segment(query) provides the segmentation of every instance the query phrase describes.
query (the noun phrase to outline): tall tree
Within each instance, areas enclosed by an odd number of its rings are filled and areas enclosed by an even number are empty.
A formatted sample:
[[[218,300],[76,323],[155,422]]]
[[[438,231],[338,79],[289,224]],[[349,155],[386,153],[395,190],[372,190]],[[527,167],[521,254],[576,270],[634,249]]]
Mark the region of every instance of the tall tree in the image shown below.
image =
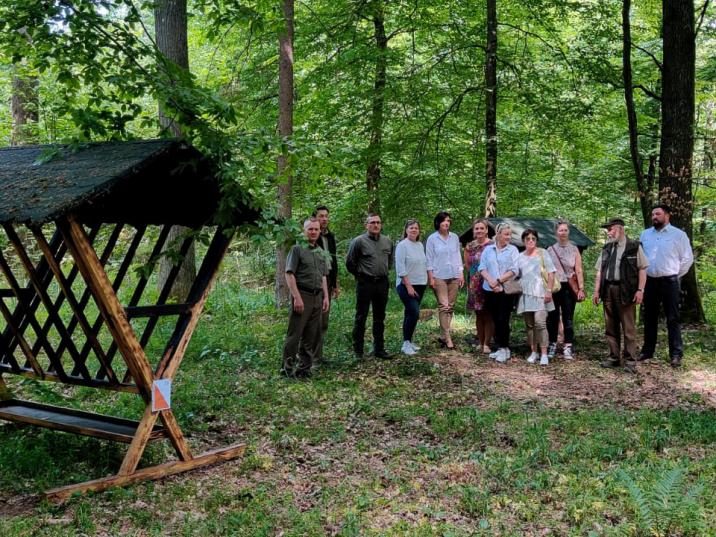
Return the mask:
[[[381,159],[383,147],[384,109],[387,71],[387,58],[388,40],[385,29],[385,18],[383,0],[374,0],[372,7],[372,21],[374,29],[374,38],[376,46],[370,127],[370,139],[367,151],[366,185],[368,194],[368,211],[373,212],[380,212],[380,201],[379,188],[381,180]]]
[[[696,55],[694,5],[692,1],[674,0],[663,0],[663,64],[662,87],[662,128],[659,164],[659,199],[673,208],[672,223],[686,232],[691,240],[693,233],[692,219],[694,207],[692,187],[692,170],[694,142],[695,90],[695,59]],[[682,279],[683,303],[682,314],[685,320],[693,322],[703,322],[705,318],[696,279],[694,266]]]
[[[278,133],[282,140],[282,149],[278,157],[277,168],[278,182],[279,216],[283,219],[290,219],[292,215],[292,172],[290,164],[289,149],[290,140],[293,133],[293,101],[294,83],[293,60],[294,20],[294,0],[283,0],[283,7],[284,22],[279,35],[279,102]],[[287,251],[287,244],[282,240],[277,249],[275,283],[275,299],[277,307],[288,303],[289,292],[285,279],[285,271]]]
[[[626,107],[628,124],[630,153],[635,175],[643,222],[647,228],[650,224],[650,217],[653,200],[652,192],[653,184],[649,182],[649,177],[645,176],[643,168],[643,160],[639,146],[638,124],[634,101],[634,87],[632,71],[631,52],[632,45],[630,15],[631,5],[631,0],[623,0],[622,7],[622,72],[624,87],[624,95]]]
[[[187,27],[187,0],[156,0],[154,7],[156,45],[160,54],[161,70],[162,74],[169,80],[176,77],[176,69],[189,70]],[[172,287],[171,296],[180,301],[185,300],[196,275],[195,250],[193,244],[183,259],[179,273]],[[176,137],[182,137],[181,126],[175,121],[167,111],[164,104],[160,102],[159,107],[159,121],[164,133]],[[168,238],[167,247],[176,250],[184,238],[192,230],[182,226],[172,226]],[[158,283],[161,289],[164,285],[174,263],[170,256],[164,256],[161,260]]]
[[[12,121],[11,145],[22,145],[37,142],[35,128],[38,121],[39,100],[38,95],[38,78],[33,75],[29,75],[23,72],[23,66],[18,64],[13,70],[12,83],[11,111]]]
[[[485,116],[486,156],[486,176],[485,217],[496,217],[496,186],[497,164],[497,126],[496,121],[497,113],[497,17],[496,0],[487,0],[487,39],[485,69],[485,97],[486,101]]]

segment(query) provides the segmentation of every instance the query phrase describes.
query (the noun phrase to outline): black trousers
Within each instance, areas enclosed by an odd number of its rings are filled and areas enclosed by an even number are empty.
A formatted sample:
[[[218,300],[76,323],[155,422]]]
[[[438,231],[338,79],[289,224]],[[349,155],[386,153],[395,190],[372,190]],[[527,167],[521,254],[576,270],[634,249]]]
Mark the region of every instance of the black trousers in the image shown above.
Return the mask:
[[[644,342],[641,353],[648,357],[652,357],[655,351],[660,307],[663,303],[668,333],[669,354],[670,358],[677,357],[683,357],[683,346],[679,318],[680,283],[677,276],[661,277],[647,277],[643,302],[644,312]]]
[[[553,295],[553,301],[555,306],[555,310],[548,312],[547,326],[550,343],[556,343],[558,338],[558,332],[560,316],[562,321],[564,332],[564,343],[568,344],[572,344],[574,340],[574,333],[573,318],[576,305],[576,299],[567,282],[562,282],[562,286],[560,290]]]
[[[359,354],[363,354],[365,329],[369,311],[372,306],[373,323],[374,352],[384,351],[384,323],[389,291],[389,285],[387,276],[376,280],[362,277],[357,278],[356,291],[356,310],[352,338],[354,351]]]
[[[514,295],[509,295],[502,292],[485,291],[485,304],[492,317],[495,329],[495,341],[499,349],[509,347],[510,331],[510,317],[515,301]]]

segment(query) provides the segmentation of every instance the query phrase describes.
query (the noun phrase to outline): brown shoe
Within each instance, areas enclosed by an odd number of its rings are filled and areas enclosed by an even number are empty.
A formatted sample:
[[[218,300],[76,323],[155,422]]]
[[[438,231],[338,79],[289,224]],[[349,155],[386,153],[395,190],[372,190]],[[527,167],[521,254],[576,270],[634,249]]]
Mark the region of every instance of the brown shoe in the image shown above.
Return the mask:
[[[670,362],[671,367],[676,368],[680,367],[681,366],[682,358],[681,356],[672,356]]]
[[[643,354],[645,353],[640,353],[637,358],[636,360],[640,362],[643,361],[649,360],[653,357],[651,355]]]

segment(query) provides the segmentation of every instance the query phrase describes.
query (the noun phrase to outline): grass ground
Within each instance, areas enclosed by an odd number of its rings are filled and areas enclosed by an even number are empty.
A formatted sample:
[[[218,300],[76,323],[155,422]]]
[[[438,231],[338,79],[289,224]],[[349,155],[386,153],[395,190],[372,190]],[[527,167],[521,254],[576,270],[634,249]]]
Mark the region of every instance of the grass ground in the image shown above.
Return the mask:
[[[675,371],[658,359],[641,367],[637,376],[598,367],[605,348],[597,309],[583,303],[578,307],[578,358],[570,363],[558,358],[546,369],[524,363],[524,347],[515,347],[520,357],[503,366],[478,355],[466,344],[451,352],[436,348],[437,322],[432,318],[419,325],[420,355],[387,361],[355,360],[348,350],[353,303],[349,295],[335,303],[324,362],[311,381],[290,381],[278,376],[286,313],[273,310],[269,290],[248,290],[226,274],[213,294],[175,385],[172,404],[191,445],[198,450],[244,441],[250,448],[240,460],[150,483],[74,499],[59,507],[38,501],[38,493],[46,488],[115,473],[123,455],[124,446],[31,428],[0,425],[0,536],[61,535],[539,535],[716,535],[716,417],[716,344],[710,328],[687,328],[685,368]],[[24,397],[137,418],[142,408],[129,396],[7,379],[13,389]],[[397,353],[402,309],[392,294],[387,324],[391,350]],[[171,454],[168,446],[152,444],[142,464],[158,463]],[[471,331],[471,318],[456,316],[457,342]],[[522,322],[516,319],[513,340],[523,341]]]

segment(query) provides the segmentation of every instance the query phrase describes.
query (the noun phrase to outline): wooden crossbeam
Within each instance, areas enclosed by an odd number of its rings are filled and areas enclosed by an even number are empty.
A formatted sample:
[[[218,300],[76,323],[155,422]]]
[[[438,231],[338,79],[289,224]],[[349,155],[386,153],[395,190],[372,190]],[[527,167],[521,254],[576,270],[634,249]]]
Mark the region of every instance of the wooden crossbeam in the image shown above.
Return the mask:
[[[120,383],[108,362],[104,351],[91,327],[84,313],[83,307],[79,304],[75,296],[60,267],[52,255],[50,247],[40,229],[38,227],[31,230],[57,281],[61,291],[64,295],[74,315],[74,318],[83,330],[84,334],[95,353],[111,384],[117,384]],[[84,364],[87,356],[81,356],[80,360]]]
[[[23,353],[35,374],[40,378],[44,378],[44,372],[37,360],[24,336],[13,323],[12,315],[3,300],[0,300],[0,311],[12,333],[16,340],[19,344]],[[14,372],[20,372],[20,368],[18,363],[10,353],[7,357]]]
[[[124,308],[126,313],[129,318],[140,318],[154,316],[168,316],[184,314],[189,312],[194,305],[190,303],[181,303],[177,304],[166,304],[142,306],[128,307]]]
[[[16,376],[35,379],[41,378],[41,380],[61,383],[67,385],[89,387],[119,392],[137,394],[139,389],[133,384],[121,384],[115,385],[111,384],[106,380],[100,380],[94,379],[87,381],[78,377],[59,377],[56,372],[52,372],[48,370],[44,370],[44,376],[40,377],[29,367],[15,371],[7,364],[0,362],[0,373],[10,373]]]
[[[56,329],[62,339],[64,340],[74,364],[74,367],[81,377],[89,380],[91,376],[84,362],[80,359],[79,352],[67,331],[66,327],[61,318],[59,311],[54,308],[54,304],[47,293],[47,282],[44,286],[39,274],[38,275],[23,245],[12,226],[8,224],[4,224],[4,228],[8,237],[23,265],[34,288],[47,312],[48,317],[52,319]]]
[[[44,496],[49,500],[55,502],[62,502],[77,494],[102,491],[115,487],[119,487],[150,480],[155,480],[198,468],[234,459],[244,454],[246,447],[245,443],[235,445],[206,452],[190,460],[184,461],[174,461],[151,467],[141,469],[127,475],[118,475],[54,489],[47,491]]]

